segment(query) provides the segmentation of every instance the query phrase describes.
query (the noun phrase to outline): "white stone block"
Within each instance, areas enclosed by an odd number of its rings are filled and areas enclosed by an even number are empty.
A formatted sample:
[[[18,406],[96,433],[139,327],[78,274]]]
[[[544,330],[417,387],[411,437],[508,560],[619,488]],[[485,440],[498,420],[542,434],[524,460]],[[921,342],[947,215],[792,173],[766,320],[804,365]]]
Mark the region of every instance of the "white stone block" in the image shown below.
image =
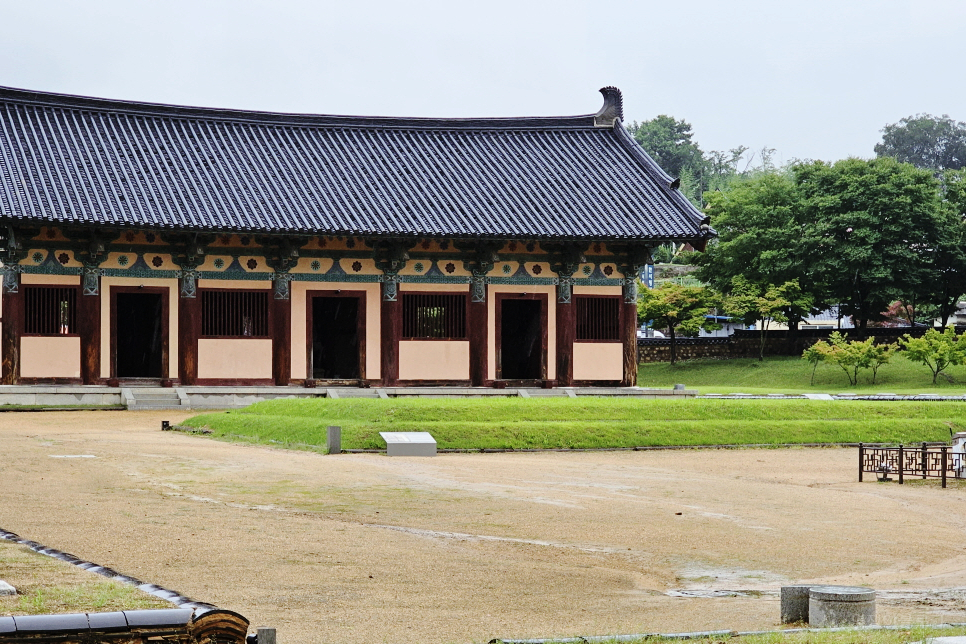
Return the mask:
[[[387,456],[435,456],[437,452],[437,444],[434,438],[427,432],[380,432],[380,436],[387,442]]]

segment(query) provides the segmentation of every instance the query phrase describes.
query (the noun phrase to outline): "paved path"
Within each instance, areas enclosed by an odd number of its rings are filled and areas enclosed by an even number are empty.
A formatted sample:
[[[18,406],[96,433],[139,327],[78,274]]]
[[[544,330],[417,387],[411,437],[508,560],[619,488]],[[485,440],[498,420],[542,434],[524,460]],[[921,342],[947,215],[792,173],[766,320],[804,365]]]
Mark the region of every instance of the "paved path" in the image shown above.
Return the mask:
[[[328,456],[225,443],[159,429],[161,420],[180,421],[182,416],[169,412],[0,413],[3,483],[0,487],[0,527],[131,575],[244,614],[256,625],[277,626],[281,642],[477,642],[500,636],[517,638],[730,628],[746,630],[776,627],[779,609],[775,592],[782,583],[827,582],[908,591],[880,604],[880,622],[962,620],[963,600],[959,590],[926,597],[923,589],[966,587],[966,488],[856,482],[855,449],[502,454],[448,454],[429,459],[390,458],[373,454]],[[669,590],[765,590],[740,597],[669,596]],[[96,458],[51,458],[87,454]]]

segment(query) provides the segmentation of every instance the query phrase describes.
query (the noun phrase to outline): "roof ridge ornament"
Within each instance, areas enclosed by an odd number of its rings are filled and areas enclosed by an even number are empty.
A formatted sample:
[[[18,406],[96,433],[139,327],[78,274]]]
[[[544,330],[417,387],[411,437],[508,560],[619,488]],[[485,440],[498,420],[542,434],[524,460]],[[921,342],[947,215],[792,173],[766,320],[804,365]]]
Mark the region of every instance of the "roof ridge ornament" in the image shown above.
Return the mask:
[[[604,104],[601,108],[594,116],[594,127],[613,127],[616,121],[623,120],[622,92],[616,87],[612,86],[606,86],[599,90],[604,98]]]

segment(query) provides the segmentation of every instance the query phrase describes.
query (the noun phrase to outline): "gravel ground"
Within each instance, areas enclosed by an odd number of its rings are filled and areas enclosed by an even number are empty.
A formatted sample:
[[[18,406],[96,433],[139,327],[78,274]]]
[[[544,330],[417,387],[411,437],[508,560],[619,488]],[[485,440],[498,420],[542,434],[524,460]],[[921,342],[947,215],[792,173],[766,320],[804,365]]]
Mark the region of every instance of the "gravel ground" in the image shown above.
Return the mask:
[[[782,584],[816,582],[867,585],[891,592],[879,600],[879,623],[966,621],[966,538],[966,486],[857,483],[855,449],[489,454],[449,454],[430,459],[391,458],[374,454],[329,456],[226,443],[159,429],[161,419],[179,422],[186,414],[167,412],[0,413],[1,463],[0,528],[247,616],[253,624],[278,627],[280,642],[484,642],[490,639],[777,627],[779,611],[777,591]],[[718,596],[684,591],[752,591],[736,597]],[[96,458],[51,458],[87,454]]]

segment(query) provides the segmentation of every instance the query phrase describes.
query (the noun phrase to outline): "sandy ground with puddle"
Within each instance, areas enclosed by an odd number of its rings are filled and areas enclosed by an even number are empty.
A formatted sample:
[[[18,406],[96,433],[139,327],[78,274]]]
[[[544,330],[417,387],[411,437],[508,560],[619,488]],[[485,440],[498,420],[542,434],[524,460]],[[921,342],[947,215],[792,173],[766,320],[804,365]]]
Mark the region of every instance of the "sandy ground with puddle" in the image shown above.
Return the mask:
[[[888,592],[879,600],[879,623],[966,621],[966,556],[966,487],[857,483],[855,449],[824,449],[444,455],[429,459],[360,455],[331,456],[225,443],[159,429],[161,419],[177,422],[187,415],[170,412],[0,413],[1,468],[0,528],[248,616],[254,625],[276,626],[281,642],[484,642],[490,639],[777,627],[779,614],[778,589],[784,583],[822,582],[871,586]],[[738,597],[673,596],[674,591],[694,591],[751,590]],[[86,454],[95,458],[51,458]]]

